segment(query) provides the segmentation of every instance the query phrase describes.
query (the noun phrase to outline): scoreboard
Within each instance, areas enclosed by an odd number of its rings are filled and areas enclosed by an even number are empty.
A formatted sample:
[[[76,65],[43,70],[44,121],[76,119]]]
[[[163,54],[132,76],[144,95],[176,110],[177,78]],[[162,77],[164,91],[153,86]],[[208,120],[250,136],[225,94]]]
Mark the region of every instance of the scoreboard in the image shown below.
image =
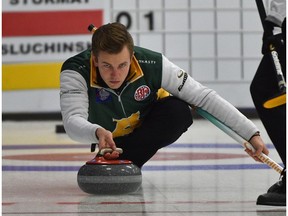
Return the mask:
[[[261,56],[262,30],[255,1],[249,0],[4,0],[2,4],[2,64],[3,112],[20,112],[31,111],[35,112],[50,111],[60,111],[59,104],[59,74],[62,62],[68,58],[87,48],[91,45],[91,36],[87,29],[88,25],[92,23],[96,26],[115,21],[123,23],[132,35],[136,45],[161,52],[173,62],[180,66],[201,83],[215,90],[234,105],[238,107],[253,107],[249,89],[250,83],[260,62]],[[26,98],[24,103],[20,100],[10,100],[9,97],[20,98]]]

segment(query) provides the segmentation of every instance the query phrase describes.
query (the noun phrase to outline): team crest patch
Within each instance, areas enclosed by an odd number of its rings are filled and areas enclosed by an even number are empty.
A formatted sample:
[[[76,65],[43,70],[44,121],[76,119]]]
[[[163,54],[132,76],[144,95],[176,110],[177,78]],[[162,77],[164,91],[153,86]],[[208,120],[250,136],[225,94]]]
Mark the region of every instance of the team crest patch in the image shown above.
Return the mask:
[[[151,92],[150,88],[146,85],[141,85],[143,86],[138,87],[136,91],[135,92],[134,97],[136,101],[142,101],[149,96]]]
[[[112,98],[111,97],[110,93],[108,92],[104,89],[97,89],[96,92],[96,102],[100,103],[104,102],[111,101]]]

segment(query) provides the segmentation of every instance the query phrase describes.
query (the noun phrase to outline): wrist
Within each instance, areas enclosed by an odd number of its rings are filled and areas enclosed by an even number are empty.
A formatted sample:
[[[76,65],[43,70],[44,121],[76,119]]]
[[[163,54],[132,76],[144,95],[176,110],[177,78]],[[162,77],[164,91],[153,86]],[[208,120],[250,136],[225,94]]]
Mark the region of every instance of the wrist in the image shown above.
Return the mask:
[[[100,127],[96,129],[95,132],[96,139],[99,140],[99,135],[100,131],[99,130],[103,129]]]
[[[250,142],[252,138],[256,136],[260,136],[260,132],[258,130],[257,132],[253,134],[250,138],[248,142]]]

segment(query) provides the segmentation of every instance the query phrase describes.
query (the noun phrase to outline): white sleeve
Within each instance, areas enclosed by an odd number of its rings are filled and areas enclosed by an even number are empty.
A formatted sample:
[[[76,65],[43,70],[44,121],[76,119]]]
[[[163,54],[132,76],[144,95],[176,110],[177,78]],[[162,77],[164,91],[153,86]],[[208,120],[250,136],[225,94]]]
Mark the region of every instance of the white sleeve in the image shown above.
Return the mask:
[[[267,20],[281,27],[283,21],[286,16],[286,0],[272,0],[270,4],[270,10],[268,11],[266,20]]]
[[[189,104],[194,105],[201,108],[214,116],[232,129],[238,134],[247,140],[249,140],[258,130],[256,126],[232,105],[227,101],[218,95],[215,91],[204,86],[195,80],[183,70],[176,65],[171,62],[163,55],[163,63],[162,86],[163,88],[173,95],[185,101]]]
[[[87,89],[87,85],[85,79],[77,72],[70,70],[66,70],[61,72],[60,77],[60,104],[64,127],[66,132],[70,138],[74,140],[79,142],[90,143],[98,143],[98,140],[95,134],[96,129],[100,127],[99,125],[88,122],[88,111],[89,103]]]

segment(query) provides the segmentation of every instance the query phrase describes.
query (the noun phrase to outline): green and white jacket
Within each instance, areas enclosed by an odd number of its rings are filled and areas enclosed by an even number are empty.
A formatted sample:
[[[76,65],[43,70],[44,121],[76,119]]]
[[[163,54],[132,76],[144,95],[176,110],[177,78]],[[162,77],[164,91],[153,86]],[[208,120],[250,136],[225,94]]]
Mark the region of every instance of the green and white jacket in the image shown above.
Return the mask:
[[[64,126],[67,133],[72,139],[80,142],[97,143],[98,141],[95,132],[97,128],[102,127],[112,132],[114,138],[123,136],[133,132],[134,129],[139,126],[152,105],[157,99],[157,93],[159,89],[163,88],[171,94],[185,101],[189,104],[202,108],[220,120],[231,128],[248,141],[258,130],[255,125],[228,102],[218,95],[215,91],[204,86],[195,80],[182,69],[171,62],[164,56],[160,53],[155,52],[139,47],[135,47],[132,61],[129,73],[124,84],[119,90],[115,91],[106,87],[98,76],[97,69],[92,66],[91,51],[87,50],[65,61],[62,67],[60,77],[60,103]]]

